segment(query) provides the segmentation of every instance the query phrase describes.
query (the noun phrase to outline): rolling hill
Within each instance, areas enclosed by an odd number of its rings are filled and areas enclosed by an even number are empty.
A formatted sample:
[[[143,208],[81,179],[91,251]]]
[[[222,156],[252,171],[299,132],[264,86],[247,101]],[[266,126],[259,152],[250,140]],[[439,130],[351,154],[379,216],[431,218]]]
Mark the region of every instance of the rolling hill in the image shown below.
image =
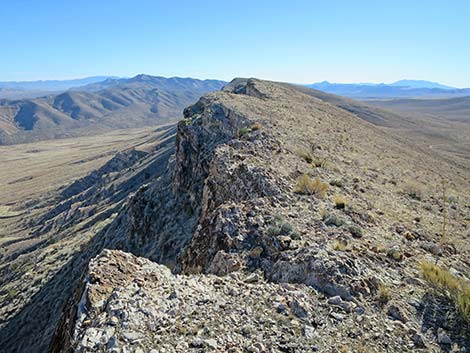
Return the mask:
[[[224,81],[207,80],[203,81],[189,78],[168,78],[139,75],[130,79],[108,79],[99,83],[94,83],[85,86],[79,90],[71,90],[63,93],[32,99],[10,100],[0,100],[0,144],[22,143],[47,139],[94,134],[115,129],[129,128],[156,125],[180,119],[184,107],[194,102],[202,95],[208,92],[220,89],[223,85]]]

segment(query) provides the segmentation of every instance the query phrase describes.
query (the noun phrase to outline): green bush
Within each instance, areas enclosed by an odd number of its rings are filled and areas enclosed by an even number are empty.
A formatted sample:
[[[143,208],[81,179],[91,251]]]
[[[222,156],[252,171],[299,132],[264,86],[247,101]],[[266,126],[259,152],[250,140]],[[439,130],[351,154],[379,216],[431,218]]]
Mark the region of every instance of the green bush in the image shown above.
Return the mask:
[[[283,217],[276,215],[274,218],[274,224],[269,227],[267,231],[268,235],[273,236],[277,236],[281,235],[288,236],[292,239],[294,240],[298,240],[301,238],[300,235],[293,225],[286,221]]]

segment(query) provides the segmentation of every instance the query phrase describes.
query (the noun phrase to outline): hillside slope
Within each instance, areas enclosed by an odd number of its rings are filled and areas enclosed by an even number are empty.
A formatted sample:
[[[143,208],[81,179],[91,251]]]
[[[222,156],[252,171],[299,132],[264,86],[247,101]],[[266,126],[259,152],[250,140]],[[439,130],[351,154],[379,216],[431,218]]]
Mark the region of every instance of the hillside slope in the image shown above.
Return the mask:
[[[178,124],[174,155],[169,159],[167,167],[129,198],[113,218],[81,250],[69,255],[67,262],[52,276],[21,310],[13,308],[0,330],[0,345],[7,351],[44,351],[63,352],[70,348],[80,351],[169,349],[182,352],[239,349],[254,352],[271,349],[276,352],[355,350],[366,349],[371,352],[404,351],[426,348],[431,351],[447,350],[450,343],[462,348],[470,345],[465,323],[448,298],[437,294],[421,277],[418,265],[423,261],[437,261],[465,282],[470,265],[468,257],[468,172],[441,160],[352,113],[293,86],[251,79],[236,79],[221,91],[207,94],[185,111],[185,119]],[[439,186],[444,179],[452,206],[441,203]],[[441,242],[442,208],[447,210],[447,237]],[[25,261],[19,268],[27,267],[28,257],[20,257],[7,265]],[[156,262],[188,277],[172,274]]]
[[[402,112],[413,114],[419,113],[438,117],[445,120],[465,122],[470,123],[470,96],[463,97],[442,99],[400,99],[367,101],[369,102],[366,103],[379,107],[385,108],[393,111]]]
[[[462,169],[470,169],[470,125],[468,119],[468,98],[464,97],[448,99],[408,99],[374,100],[360,101],[298,86],[297,90],[330,103],[337,107],[347,111],[375,125],[386,128],[390,133],[402,139],[405,144],[412,141],[413,148],[419,148],[422,153],[429,154],[443,159],[448,163],[457,165]]]
[[[130,79],[109,79],[103,82],[110,84],[100,85],[98,91],[85,86],[83,91],[70,91],[56,95],[52,95],[40,98],[10,101],[6,100],[0,100],[0,144],[8,144],[29,142],[46,139],[64,137],[95,134],[116,129],[157,125],[178,120],[185,106],[194,103],[202,94],[222,88],[223,82],[219,81],[204,81],[192,79],[165,78],[140,75]]]

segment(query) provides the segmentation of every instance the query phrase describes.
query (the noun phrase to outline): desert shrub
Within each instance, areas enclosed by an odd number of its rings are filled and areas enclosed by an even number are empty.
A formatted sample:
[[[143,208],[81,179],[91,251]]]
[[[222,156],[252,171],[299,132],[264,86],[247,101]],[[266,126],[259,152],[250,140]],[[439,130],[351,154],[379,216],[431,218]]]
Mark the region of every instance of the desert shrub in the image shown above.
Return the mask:
[[[334,215],[330,214],[326,214],[323,219],[325,225],[329,226],[333,226],[340,227],[346,223],[343,219]]]
[[[292,239],[295,240],[299,240],[300,236],[298,232],[294,227],[293,225],[288,222],[282,217],[278,215],[274,216],[274,220],[273,224],[269,227],[267,231],[268,235],[272,236],[276,236],[283,235],[288,236]]]
[[[466,321],[470,323],[470,283],[453,275],[448,271],[430,262],[422,262],[420,265],[421,271],[423,278],[445,294],[453,301],[456,307]]]
[[[339,188],[343,187],[343,182],[339,179],[334,179],[332,180],[328,183],[332,186],[341,187]]]
[[[391,293],[389,288],[383,284],[380,284],[377,291],[377,298],[380,304],[385,304],[389,301],[391,297]]]
[[[312,165],[317,168],[325,168],[327,164],[327,162],[326,158],[316,158],[312,161]]]
[[[192,121],[192,119],[190,118],[186,118],[182,120],[181,121],[180,123],[185,126],[187,126],[191,125]]]
[[[19,290],[15,289],[16,288],[11,288],[7,290],[5,299],[11,301],[17,297],[19,293]]]
[[[47,243],[50,245],[54,244],[58,242],[58,239],[56,237],[52,237],[48,239]]]
[[[297,183],[295,187],[294,192],[301,194],[314,194],[320,197],[324,197],[328,188],[328,184],[321,182],[317,176],[315,179],[310,178],[308,175],[304,174],[297,179]]]
[[[311,152],[308,150],[304,148],[302,148],[298,150],[297,153],[298,156],[303,159],[308,163],[312,163],[314,158]]]
[[[396,261],[399,261],[403,259],[403,255],[399,248],[395,246],[390,248],[387,251],[387,257],[388,257]]]
[[[359,227],[355,225],[350,225],[348,228],[349,231],[354,238],[361,238],[363,235],[363,230]]]
[[[352,249],[352,248],[345,239],[335,239],[332,244],[332,248],[337,251],[351,251]]]
[[[251,133],[251,128],[245,127],[238,129],[238,137],[241,137],[249,133],[250,131]]]
[[[447,198],[448,203],[450,204],[454,204],[458,202],[458,197],[453,195],[449,195]]]
[[[345,198],[342,196],[337,194],[335,195],[334,195],[333,199],[335,206],[335,208],[339,209],[343,209],[345,208],[347,203]]]
[[[425,192],[423,186],[415,181],[407,181],[403,187],[403,191],[410,197],[417,200],[421,200],[425,197]]]

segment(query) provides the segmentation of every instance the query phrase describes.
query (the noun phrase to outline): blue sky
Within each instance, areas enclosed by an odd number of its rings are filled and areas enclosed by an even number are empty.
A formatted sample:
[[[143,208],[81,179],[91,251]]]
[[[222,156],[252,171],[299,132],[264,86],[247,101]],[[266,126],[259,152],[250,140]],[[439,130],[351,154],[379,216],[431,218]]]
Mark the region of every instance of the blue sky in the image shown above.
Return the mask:
[[[139,73],[167,76],[230,79],[236,76],[261,78],[302,83],[326,80],[334,82],[389,82],[404,78],[425,79],[461,87],[470,87],[470,1],[380,1],[246,0],[231,1],[227,0],[170,1],[146,0],[14,0],[0,0],[0,81],[73,78],[95,75],[132,76]]]

